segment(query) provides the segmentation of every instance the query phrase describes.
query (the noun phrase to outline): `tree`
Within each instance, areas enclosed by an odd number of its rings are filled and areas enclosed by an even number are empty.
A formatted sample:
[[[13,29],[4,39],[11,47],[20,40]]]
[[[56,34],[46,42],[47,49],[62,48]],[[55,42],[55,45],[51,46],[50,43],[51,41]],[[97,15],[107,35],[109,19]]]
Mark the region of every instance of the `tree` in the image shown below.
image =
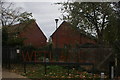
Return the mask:
[[[19,7],[15,8],[15,5],[12,3],[8,3],[1,0],[0,1],[0,22],[2,25],[2,27],[6,26],[10,26],[15,24],[27,21],[31,19],[32,19],[32,13],[24,12],[20,11],[23,9]]]
[[[28,22],[32,20],[33,20],[32,15],[32,13],[30,13],[22,11],[22,9],[18,7],[15,7],[15,4],[11,3],[3,2],[5,1],[0,0],[0,23],[2,24],[0,24],[2,27],[2,45],[7,46],[9,42],[9,45],[16,45],[14,44],[18,45],[22,45],[23,44],[23,40],[24,39],[20,38],[17,37],[13,39],[12,36],[10,39],[7,29],[7,27],[11,27],[16,24]],[[13,36],[15,36],[14,34]],[[26,24],[27,26],[27,23]]]
[[[103,44],[104,42],[104,33],[106,28],[110,26],[107,25],[110,23],[110,19],[114,18],[113,16],[112,18],[110,17],[114,15],[113,8],[111,3],[97,2],[98,3],[91,2],[87,3],[89,2],[84,2],[80,3],[76,2],[72,3],[69,2],[65,3],[57,3],[62,5],[61,10],[63,14],[63,18],[61,19],[69,21],[73,26],[73,27],[81,30],[81,31],[89,33],[95,36],[98,40],[98,41],[99,44]]]
[[[120,60],[120,30],[119,32],[120,28],[119,24],[120,18],[120,1],[115,3],[114,2],[115,9],[116,15],[117,13],[116,18],[116,22],[115,20],[116,24],[115,25],[116,29],[116,33],[115,31],[116,35],[115,38],[113,42],[113,48],[115,56],[115,61],[116,65],[115,65],[117,70],[116,71],[116,75],[118,76],[119,75],[120,77],[120,70],[118,69],[120,66],[120,62],[119,64]],[[114,23],[114,22],[113,21],[113,23]]]
[[[113,5],[113,9],[115,13],[115,15],[111,17],[110,22],[108,25],[109,27],[106,28],[104,33],[104,37],[105,41],[109,44],[114,45],[114,42],[120,40],[120,30],[119,32],[120,28],[119,26],[120,16],[120,2],[114,2]]]

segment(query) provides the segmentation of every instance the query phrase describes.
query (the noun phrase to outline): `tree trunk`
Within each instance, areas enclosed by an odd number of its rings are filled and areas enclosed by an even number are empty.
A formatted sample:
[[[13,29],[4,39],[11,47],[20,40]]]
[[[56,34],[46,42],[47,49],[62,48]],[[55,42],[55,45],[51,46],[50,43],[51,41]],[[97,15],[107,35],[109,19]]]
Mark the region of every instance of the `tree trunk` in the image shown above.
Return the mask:
[[[104,43],[103,38],[103,34],[102,33],[98,33],[98,44],[103,45]]]

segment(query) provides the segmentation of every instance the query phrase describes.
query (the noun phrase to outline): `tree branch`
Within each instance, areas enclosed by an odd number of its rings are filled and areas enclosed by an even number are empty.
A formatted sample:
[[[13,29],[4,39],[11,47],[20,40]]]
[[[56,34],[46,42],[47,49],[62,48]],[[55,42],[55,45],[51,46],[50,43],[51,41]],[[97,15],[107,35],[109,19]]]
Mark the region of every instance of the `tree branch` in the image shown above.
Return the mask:
[[[102,23],[101,27],[102,27],[101,31],[102,33],[105,26],[104,23],[105,25],[106,14],[103,15]]]

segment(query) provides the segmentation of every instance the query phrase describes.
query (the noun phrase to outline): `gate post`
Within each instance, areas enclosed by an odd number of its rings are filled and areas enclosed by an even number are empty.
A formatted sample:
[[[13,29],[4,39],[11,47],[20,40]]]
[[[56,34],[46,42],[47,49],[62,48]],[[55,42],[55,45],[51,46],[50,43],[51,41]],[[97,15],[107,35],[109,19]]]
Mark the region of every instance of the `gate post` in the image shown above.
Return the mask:
[[[9,46],[8,51],[9,51],[8,54],[8,59],[9,57],[8,61],[9,59],[8,64],[9,71],[11,68],[11,48]]]
[[[114,79],[115,73],[115,68],[114,64],[116,64],[114,62],[110,62],[109,65],[109,77],[110,79]]]
[[[26,62],[24,62],[24,72],[26,75]]]

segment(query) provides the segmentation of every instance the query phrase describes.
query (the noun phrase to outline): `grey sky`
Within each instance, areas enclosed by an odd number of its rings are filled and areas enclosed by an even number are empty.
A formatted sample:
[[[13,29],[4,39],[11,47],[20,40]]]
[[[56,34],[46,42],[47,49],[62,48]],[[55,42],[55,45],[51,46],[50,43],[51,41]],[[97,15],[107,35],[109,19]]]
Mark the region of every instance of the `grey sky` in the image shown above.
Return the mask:
[[[54,2],[17,2],[15,3],[17,7],[22,7],[24,11],[31,12],[32,13],[34,18],[35,18],[37,23],[46,36],[48,38],[49,38],[51,34],[55,31],[55,18],[57,18],[62,17],[60,11],[61,10],[57,10],[61,7],[59,5],[55,5]],[[62,21],[59,19],[58,25],[60,25]]]
[[[46,36],[48,38],[49,38],[51,34],[55,31],[55,20],[53,19],[57,18],[62,17],[60,11],[61,10],[57,10],[60,8],[60,5],[56,5],[53,3],[58,2],[62,2],[69,1],[67,0],[8,0],[8,2],[15,2],[17,7],[22,7],[25,11],[30,12],[32,13],[34,18],[35,18],[37,23]],[[111,1],[109,0],[90,0],[92,1]],[[70,1],[82,1],[84,0],[68,0]],[[63,22],[59,20],[58,26]],[[89,0],[86,0],[86,2],[89,1]],[[112,0],[115,1],[119,1],[117,0]]]

